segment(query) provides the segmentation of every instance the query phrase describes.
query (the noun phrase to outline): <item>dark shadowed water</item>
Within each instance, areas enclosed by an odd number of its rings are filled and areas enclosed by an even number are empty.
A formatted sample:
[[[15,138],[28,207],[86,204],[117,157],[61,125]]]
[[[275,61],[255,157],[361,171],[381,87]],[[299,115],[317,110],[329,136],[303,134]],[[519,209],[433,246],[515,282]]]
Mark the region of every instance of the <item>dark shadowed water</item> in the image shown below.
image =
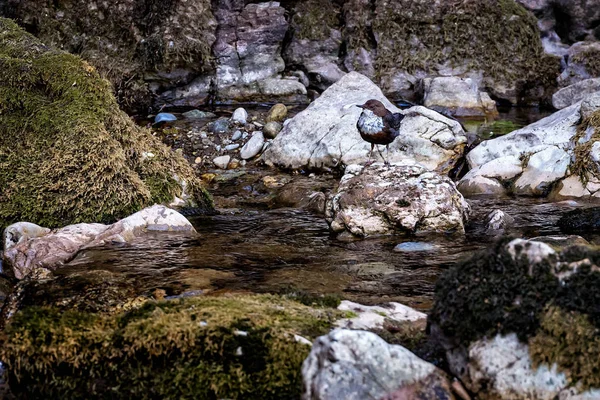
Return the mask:
[[[156,289],[164,289],[169,296],[190,292],[194,294],[223,291],[278,292],[302,291],[314,294],[337,294],[344,298],[366,303],[375,303],[392,300],[399,301],[420,309],[429,309],[431,302],[435,281],[441,272],[460,260],[487,246],[495,239],[484,232],[484,216],[493,209],[501,209],[516,219],[510,234],[520,237],[530,238],[535,236],[560,234],[556,224],[557,219],[576,205],[572,202],[554,203],[550,204],[534,199],[482,199],[469,200],[472,207],[472,221],[468,225],[466,235],[427,235],[422,237],[386,236],[350,241],[340,241],[330,235],[327,224],[321,217],[293,209],[282,209],[267,211],[252,211],[191,219],[200,236],[188,237],[161,235],[146,237],[132,244],[110,246],[85,251],[65,267],[64,274],[77,269],[103,269],[116,272],[133,281],[141,294],[150,294]],[[434,246],[434,250],[420,252],[400,253],[393,250],[396,245],[407,241],[426,242]]]

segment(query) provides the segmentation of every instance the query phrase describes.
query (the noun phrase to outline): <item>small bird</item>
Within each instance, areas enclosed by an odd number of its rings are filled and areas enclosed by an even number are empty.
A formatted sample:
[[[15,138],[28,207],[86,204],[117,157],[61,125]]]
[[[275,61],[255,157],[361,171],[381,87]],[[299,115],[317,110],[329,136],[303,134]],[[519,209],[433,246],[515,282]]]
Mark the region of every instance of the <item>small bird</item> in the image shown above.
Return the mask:
[[[393,113],[387,109],[379,100],[372,99],[361,105],[356,106],[363,109],[357,123],[357,128],[363,140],[371,143],[371,150],[369,154],[369,159],[366,165],[370,164],[373,150],[376,145],[386,145],[387,155],[387,160],[385,160],[378,147],[377,150],[387,166],[389,164],[389,144],[392,143],[399,134],[399,130],[401,123],[405,116],[399,113]]]

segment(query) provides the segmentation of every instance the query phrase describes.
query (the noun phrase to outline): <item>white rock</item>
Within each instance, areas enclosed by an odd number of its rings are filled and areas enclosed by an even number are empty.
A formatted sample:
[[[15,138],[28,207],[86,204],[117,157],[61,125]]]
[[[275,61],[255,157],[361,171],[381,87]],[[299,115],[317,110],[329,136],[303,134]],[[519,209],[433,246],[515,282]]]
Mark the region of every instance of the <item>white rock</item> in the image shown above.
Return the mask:
[[[248,116],[248,115],[247,111],[243,108],[237,108],[233,113],[231,120],[233,122],[241,125],[246,124]]]
[[[52,230],[29,222],[19,222],[8,226],[4,229],[3,236],[3,247],[4,251],[8,251],[13,247],[29,239],[47,235]]]
[[[351,311],[358,315],[352,318],[346,318],[335,322],[336,327],[351,329],[365,329],[363,330],[378,328],[382,327],[386,319],[390,319],[399,322],[411,322],[426,319],[427,315],[402,304],[394,302],[387,303],[383,306],[367,306],[346,300],[343,300],[338,307],[339,311]]]
[[[109,226],[95,223],[70,225],[39,237],[34,237],[23,241],[4,252],[5,269],[10,268],[14,276],[18,279],[22,279],[38,267],[53,270],[72,259],[80,250],[99,246],[113,242],[129,242],[149,231],[175,231],[192,233],[196,232],[191,224],[184,216],[173,210],[161,205],[155,205],[140,211]]]
[[[468,117],[473,117],[491,115],[497,114],[496,106],[494,101],[490,99],[488,93],[480,93],[478,82],[470,78],[464,78],[453,76],[429,78],[423,79],[423,88],[424,92],[423,105],[429,108],[445,110],[455,116]]]
[[[548,148],[532,155],[529,160],[524,172],[514,184],[514,192],[518,194],[537,195],[542,195],[547,193],[553,183],[565,176],[571,159],[568,153],[554,145]]]
[[[259,131],[255,131],[250,139],[242,148],[240,152],[240,157],[245,160],[250,159],[254,157],[259,154],[263,147],[265,141],[263,133]]]
[[[503,230],[510,226],[514,222],[514,218],[513,218],[501,210],[497,209],[492,211],[487,215],[486,220],[486,231],[489,233],[495,233]]]
[[[326,217],[333,232],[340,232],[346,230],[355,235],[363,237],[374,234],[391,233],[397,230],[425,232],[430,231],[444,232],[455,230],[464,233],[464,222],[468,217],[469,206],[450,179],[430,171],[424,167],[410,162],[392,164],[389,168],[378,162],[365,168],[350,165],[341,180],[337,192],[327,202]]]
[[[600,91],[600,78],[594,78],[590,79],[587,79],[561,89],[552,95],[552,104],[555,108],[560,109],[567,107],[577,102],[582,100],[589,95]]]
[[[489,398],[493,398],[493,394],[503,399],[524,400],[528,399],[545,400],[554,400],[561,390],[567,386],[567,379],[564,374],[558,372],[556,365],[549,366],[543,365],[534,370],[529,354],[527,345],[520,343],[515,333],[505,336],[497,335],[491,340],[483,339],[472,344],[469,348],[469,377],[472,383],[471,389],[476,392],[484,390]]]
[[[419,358],[403,347],[396,345],[390,345],[373,333],[364,331],[336,329],[327,335],[319,337],[315,342],[309,355],[302,365],[303,389],[302,400],[335,400],[339,399],[350,400],[379,399],[405,386],[414,384],[436,375],[445,380],[443,374],[434,366]]]
[[[459,182],[457,186],[458,190],[465,196],[480,195],[480,194],[491,195],[501,195],[506,193],[506,189],[504,187],[498,180],[489,178],[476,174],[472,174],[464,177]]]
[[[232,158],[228,155],[223,155],[225,156],[220,156],[213,159],[213,163],[219,168],[223,169],[227,169],[227,167],[231,159]]]
[[[590,191],[584,186],[579,177],[580,176],[572,175],[559,182],[553,191],[549,196],[549,198],[555,201],[560,201],[571,198],[578,198],[590,196]]]
[[[517,260],[523,257],[526,257],[530,264],[530,268],[547,260],[556,257],[556,253],[550,246],[545,243],[520,239],[515,239],[508,243],[507,248],[509,253],[514,260]]]
[[[379,99],[392,112],[400,111],[383,96],[381,90],[366,77],[356,72],[350,72],[329,88],[303,111],[290,120],[274,140],[272,145],[262,156],[267,164],[291,169],[310,168],[330,168],[342,163],[346,165],[365,162],[370,150],[370,144],[362,140],[355,126],[361,111],[356,105],[362,104],[369,99]],[[403,112],[407,115],[403,121],[400,131],[400,137],[390,145],[390,161],[397,161],[411,157],[431,169],[439,168],[445,172],[451,169],[455,162],[462,154],[467,139],[459,123],[424,107],[414,107]]]

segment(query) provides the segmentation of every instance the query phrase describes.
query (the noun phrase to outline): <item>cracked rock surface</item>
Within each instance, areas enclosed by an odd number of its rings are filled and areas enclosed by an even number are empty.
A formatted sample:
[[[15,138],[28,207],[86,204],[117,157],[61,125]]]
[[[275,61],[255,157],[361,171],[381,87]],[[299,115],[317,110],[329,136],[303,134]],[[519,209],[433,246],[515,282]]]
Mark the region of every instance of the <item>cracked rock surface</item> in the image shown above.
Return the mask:
[[[465,196],[481,194],[512,194],[535,196],[549,196],[557,201],[567,198],[600,198],[600,181],[592,176],[585,184],[575,172],[578,147],[595,140],[593,127],[581,137],[578,136],[578,129],[582,119],[582,104],[596,104],[590,101],[595,95],[590,95],[580,101],[530,125],[498,138],[483,142],[467,155],[467,160],[471,169],[458,183],[458,188]],[[595,110],[586,110],[589,114],[599,108],[597,104]],[[594,143],[592,149],[598,147],[598,143]]]
[[[366,77],[356,72],[350,72],[329,88],[305,110],[296,115],[282,130],[264,154],[262,159],[269,165],[289,169],[328,169],[367,161],[371,145],[361,138],[356,126],[361,110],[355,105],[362,104],[370,99],[378,99],[392,112],[401,112],[406,115],[400,130],[400,135],[390,146],[390,162],[406,159],[413,159],[431,169],[445,173],[449,172],[462,155],[467,138],[459,123],[424,107],[417,106],[401,111],[389,102],[378,87]],[[375,150],[374,157],[380,157]],[[380,146],[383,153],[385,146]]]
[[[367,167],[352,165],[347,168],[335,195],[328,200],[326,208],[327,218],[332,231],[340,233],[346,231],[361,237],[378,234],[389,234],[398,230],[412,233],[429,232],[444,232],[453,231],[464,232],[464,224],[469,214],[469,206],[450,179],[412,162],[407,161],[402,163],[396,163],[388,167],[381,163],[373,164]]]

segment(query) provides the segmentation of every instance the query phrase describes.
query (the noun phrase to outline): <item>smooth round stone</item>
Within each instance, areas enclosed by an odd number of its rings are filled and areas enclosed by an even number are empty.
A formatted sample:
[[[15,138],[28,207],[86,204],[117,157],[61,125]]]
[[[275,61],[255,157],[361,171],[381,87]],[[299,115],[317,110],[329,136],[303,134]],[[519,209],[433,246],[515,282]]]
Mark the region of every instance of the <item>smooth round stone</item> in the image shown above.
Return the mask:
[[[242,138],[242,132],[240,130],[236,130],[233,134],[231,139],[232,141],[236,141]]]
[[[213,163],[219,168],[223,169],[227,169],[227,167],[231,159],[232,158],[228,155],[224,155],[224,156],[217,157],[213,159]]]
[[[286,106],[283,104],[280,103],[276,104],[269,110],[267,118],[267,122],[273,121],[280,122],[284,120],[287,115],[288,111]]]
[[[185,112],[185,113],[181,114],[187,119],[209,119],[217,117],[214,113],[201,111],[196,109]]]
[[[282,130],[282,124],[278,122],[273,121],[266,123],[263,129],[263,133],[265,137],[270,138],[272,139],[276,137],[278,133]]]
[[[252,158],[259,154],[263,147],[265,141],[263,133],[259,131],[255,131],[249,141],[243,146],[240,152],[240,157],[245,160]]]
[[[225,133],[229,131],[229,120],[226,118],[219,118],[219,119],[215,121],[211,128],[211,131],[216,134],[218,134]]]
[[[247,111],[243,108],[237,108],[234,112],[231,118],[231,121],[242,125],[246,124],[248,116],[248,115]]]
[[[170,113],[160,113],[155,116],[154,124],[159,124],[159,123],[175,121],[178,120],[176,116]]]
[[[423,242],[405,242],[399,244],[394,247],[394,252],[413,252],[432,251],[436,249],[436,246],[432,244]]]
[[[240,145],[236,143],[237,144],[231,144],[226,146],[225,149],[225,150],[229,151],[237,149]]]

